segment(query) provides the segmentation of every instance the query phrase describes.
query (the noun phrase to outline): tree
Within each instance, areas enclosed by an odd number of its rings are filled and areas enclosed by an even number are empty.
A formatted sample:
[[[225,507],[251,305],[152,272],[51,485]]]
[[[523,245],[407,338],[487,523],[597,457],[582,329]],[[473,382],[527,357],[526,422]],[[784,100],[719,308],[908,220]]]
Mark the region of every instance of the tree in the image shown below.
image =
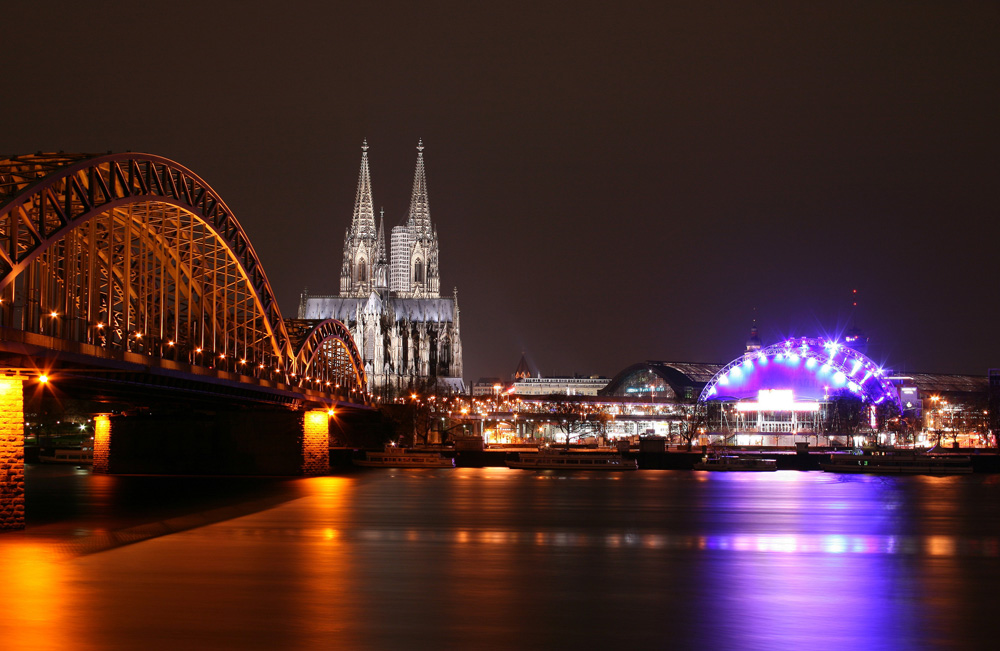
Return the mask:
[[[697,402],[691,408],[690,418],[687,421],[687,425],[681,434],[686,443],[686,450],[691,451],[693,444],[693,439],[703,431],[707,431],[709,419],[709,412],[707,403]]]
[[[829,437],[839,435],[852,436],[858,433],[861,425],[864,421],[864,405],[859,398],[845,391],[834,394],[829,404],[827,422],[825,434]]]
[[[584,421],[580,413],[579,404],[575,401],[567,400],[565,396],[551,396],[551,402],[550,413],[553,421],[564,435],[567,448],[571,440],[581,437]]]
[[[600,441],[606,441],[609,433],[613,418],[607,408],[603,406],[596,406],[587,413],[584,418],[586,428],[596,436]]]
[[[876,431],[880,432],[889,431],[898,431],[898,425],[901,419],[901,413],[898,404],[892,400],[888,400],[876,406]]]

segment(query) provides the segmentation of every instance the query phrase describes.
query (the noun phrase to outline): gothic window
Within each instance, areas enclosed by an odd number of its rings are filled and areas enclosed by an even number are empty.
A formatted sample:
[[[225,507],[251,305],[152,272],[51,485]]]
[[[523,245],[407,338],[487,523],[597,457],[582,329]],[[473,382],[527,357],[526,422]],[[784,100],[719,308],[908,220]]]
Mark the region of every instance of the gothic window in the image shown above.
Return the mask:
[[[418,258],[415,263],[414,268],[414,282],[419,283],[424,283],[424,269],[423,262]]]
[[[357,280],[362,283],[367,281],[367,269],[366,262],[363,258],[358,262],[357,269]]]
[[[431,375],[439,375],[438,365],[439,361],[438,348],[438,338],[436,332],[429,333],[428,352],[428,373]]]
[[[371,362],[374,358],[376,334],[373,327],[368,327],[364,339],[364,360],[367,362]]]
[[[441,344],[440,367],[440,375],[446,376],[450,375],[449,369],[452,359],[450,342],[447,338],[443,339]]]

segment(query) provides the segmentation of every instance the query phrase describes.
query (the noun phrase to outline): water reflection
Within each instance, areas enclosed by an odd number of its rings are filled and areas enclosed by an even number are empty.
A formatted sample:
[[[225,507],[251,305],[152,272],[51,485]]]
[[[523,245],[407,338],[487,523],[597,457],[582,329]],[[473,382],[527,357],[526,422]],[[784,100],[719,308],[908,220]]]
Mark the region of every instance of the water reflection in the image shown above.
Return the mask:
[[[19,648],[177,648],[181,646],[247,648],[656,648],[825,649],[988,648],[996,580],[1000,580],[1000,484],[988,478],[839,478],[819,473],[783,472],[753,475],[644,471],[613,476],[460,468],[452,470],[368,472],[295,481],[294,495],[211,524],[90,555],[53,554],[70,532],[0,536],[0,563],[11,570],[0,604]],[[83,529],[121,536],[114,515],[122,482],[97,480],[93,489],[110,511]]]
[[[1000,538],[961,539],[939,535],[924,537],[882,535],[789,535],[767,534],[692,536],[627,532],[606,533],[598,535],[575,531],[459,530],[445,531],[384,529],[341,530],[326,528],[320,531],[299,530],[279,533],[283,537],[320,537],[327,541],[358,541],[400,543],[434,543],[514,546],[531,545],[542,547],[604,547],[609,548],[638,547],[663,550],[690,550],[768,553],[772,554],[901,555],[997,557],[1000,553]]]
[[[66,585],[74,580],[73,569],[60,562],[64,558],[54,545],[29,539],[20,533],[0,534],[0,567],[3,573],[3,584],[0,590],[0,620],[4,623],[2,635],[4,648],[30,648],[41,640],[55,649],[70,648],[78,632],[73,629],[73,593]]]
[[[362,605],[356,597],[362,589],[355,574],[356,560],[352,553],[352,546],[342,533],[342,527],[351,504],[355,481],[338,477],[322,477],[306,480],[310,509],[303,511],[299,520],[306,531],[313,533],[298,544],[293,555],[295,565],[286,570],[300,578],[298,588],[289,592],[290,603],[288,626],[298,632],[298,646],[305,648],[321,645],[324,639],[334,637],[345,647],[364,648],[365,642],[358,629],[346,624],[358,620],[362,615]],[[292,550],[284,549],[281,554]]]

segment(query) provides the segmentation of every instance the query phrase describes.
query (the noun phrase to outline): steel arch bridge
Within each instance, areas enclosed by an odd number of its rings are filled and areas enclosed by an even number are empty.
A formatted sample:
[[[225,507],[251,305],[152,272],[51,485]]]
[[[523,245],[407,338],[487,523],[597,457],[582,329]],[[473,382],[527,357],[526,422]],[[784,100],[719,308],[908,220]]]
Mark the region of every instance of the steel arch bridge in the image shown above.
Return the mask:
[[[183,364],[202,375],[204,369],[333,394],[355,403],[367,402],[365,373],[361,357],[347,328],[340,321],[291,326],[283,319],[263,268],[246,234],[218,193],[192,171],[164,157],[138,153],[97,155],[39,154],[0,158],[0,328],[67,340],[119,353],[137,353]]]

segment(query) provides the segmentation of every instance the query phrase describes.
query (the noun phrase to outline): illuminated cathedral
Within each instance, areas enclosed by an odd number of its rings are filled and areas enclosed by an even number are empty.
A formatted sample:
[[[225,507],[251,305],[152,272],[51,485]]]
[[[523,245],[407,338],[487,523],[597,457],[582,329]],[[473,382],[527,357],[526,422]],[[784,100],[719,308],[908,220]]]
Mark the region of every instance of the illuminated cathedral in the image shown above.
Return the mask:
[[[409,210],[405,220],[391,231],[390,247],[386,248],[384,216],[380,214],[377,226],[374,212],[367,143],[363,144],[361,166],[352,220],[345,234],[339,296],[310,296],[303,291],[298,312],[299,319],[338,319],[348,326],[363,357],[370,391],[388,395],[417,388],[445,392],[464,392],[459,312],[456,288],[451,297],[440,297],[439,248],[437,230],[431,223],[422,142],[417,145],[417,159]]]

